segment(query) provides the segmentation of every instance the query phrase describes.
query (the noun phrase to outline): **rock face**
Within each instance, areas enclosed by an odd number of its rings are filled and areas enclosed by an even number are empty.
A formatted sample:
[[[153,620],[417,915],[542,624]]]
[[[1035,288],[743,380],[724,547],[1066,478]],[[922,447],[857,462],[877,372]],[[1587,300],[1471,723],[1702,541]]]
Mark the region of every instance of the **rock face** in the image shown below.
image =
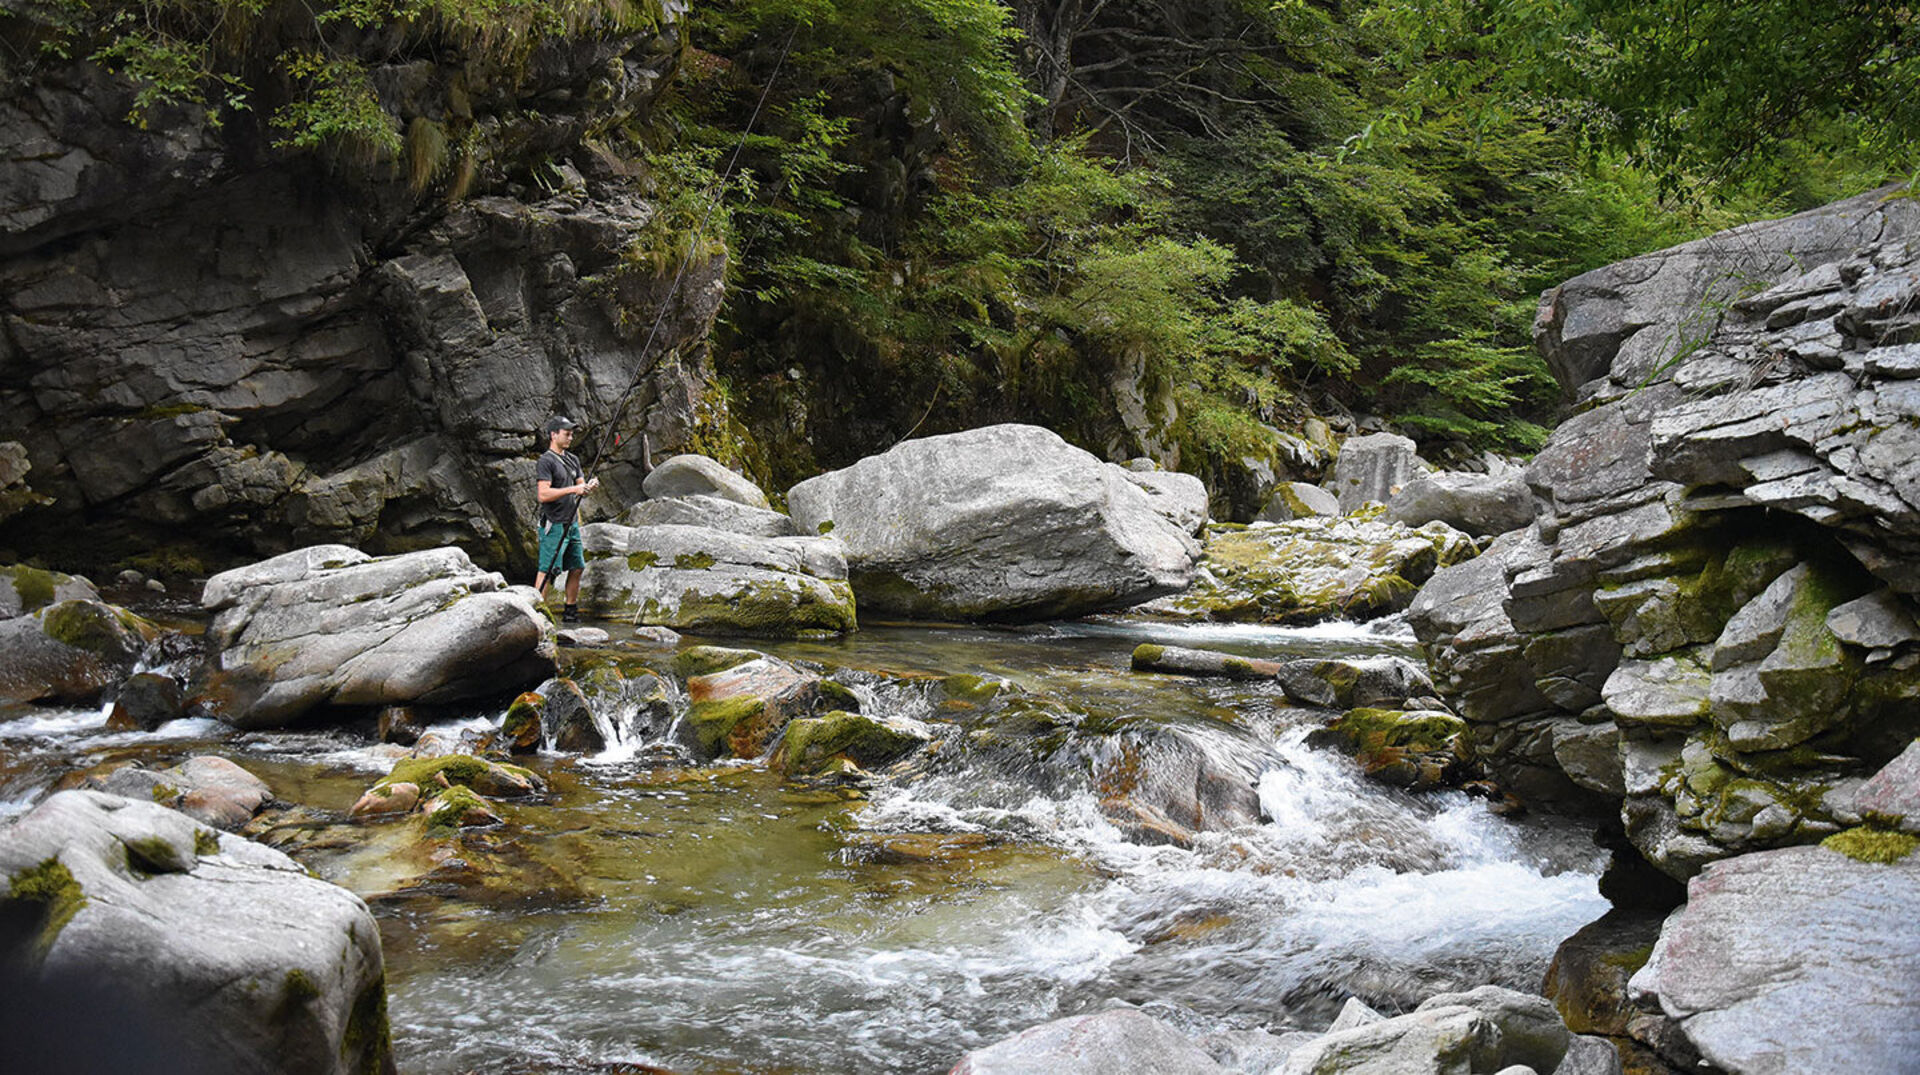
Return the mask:
[[[856,629],[854,594],[847,581],[848,569],[840,541],[819,537],[760,537],[708,527],[672,524],[630,527],[591,523],[582,530],[588,564],[582,580],[581,604],[599,616],[628,619],[637,624],[719,633],[781,637],[817,632],[842,633]]]
[[[1689,883],[1688,902],[1668,920],[1647,964],[1632,978],[1632,989],[1655,997],[1709,1063],[1736,1075],[1824,1071],[1892,1074],[1911,1070],[1920,1045],[1920,935],[1911,926],[1920,910],[1920,862],[1912,855],[1893,865],[1864,863],[1819,847],[1797,847],[1751,854],[1713,864]]]
[[[768,509],[752,507],[724,497],[705,494],[651,498],[633,506],[621,521],[627,526],[681,525],[698,526],[763,538],[799,536],[799,531],[788,516]]]
[[[765,493],[750,481],[709,457],[689,454],[672,457],[658,464],[643,482],[643,490],[649,498],[712,497],[733,502],[752,509],[767,510],[769,505]]]
[[[0,441],[23,446],[36,499],[8,520],[9,544],[26,554],[110,559],[181,538],[268,554],[315,542],[343,542],[385,553],[459,542],[490,567],[531,570],[535,432],[552,410],[603,423],[640,367],[648,370],[623,413],[624,443],[593,463],[615,503],[639,497],[636,436],[643,426],[660,448],[687,442],[709,373],[705,338],[723,293],[724,252],[693,264],[649,354],[638,354],[673,273],[626,255],[655,213],[623,160],[581,136],[643,117],[678,62],[680,7],[665,6],[657,30],[586,30],[542,42],[513,78],[469,76],[467,52],[420,46],[400,27],[359,56],[391,122],[414,143],[401,160],[335,168],[315,152],[271,148],[270,99],[215,129],[197,109],[170,111],[147,130],[126,119],[140,85],[82,61],[33,60],[0,114],[0,332],[8,341]],[[310,43],[276,38],[300,19],[253,27],[262,57]],[[450,147],[416,192],[406,173],[437,145]],[[543,190],[508,180],[543,165],[555,181]]]
[[[1338,499],[1342,512],[1353,512],[1371,502],[1387,502],[1426,468],[1412,440],[1395,434],[1377,433],[1350,438],[1342,444],[1325,487]]]
[[[314,546],[212,577],[206,584],[201,604],[216,615],[207,636],[219,663],[214,690],[221,719],[242,728],[286,726],[321,706],[376,707],[414,702],[441,702],[530,686],[554,674],[556,649],[552,625],[536,606],[531,588],[509,589],[499,575],[477,570],[462,550],[442,548],[376,559],[344,546]]]
[[[867,613],[935,619],[1035,620],[1120,607],[1186,588],[1199,548],[1121,468],[1112,467],[1037,426],[1003,425],[904,442],[885,453],[796,485],[787,496],[794,520],[804,533],[830,534],[844,544],[852,588]]]
[[[156,804],[86,790],[56,793],[0,832],[0,877],[4,877],[6,919],[26,928],[7,937],[17,948],[0,961],[32,984],[9,997],[11,1018],[25,1015],[18,1005],[45,1007],[39,1020],[14,1023],[45,1034],[54,1058],[84,1056],[91,1036],[110,1033],[120,1056],[169,1056],[182,1070],[295,1072],[322,1075],[392,1071],[379,930],[366,905],[350,892],[308,876],[304,868],[278,851],[218,832]]]
[[[1441,566],[1458,563],[1474,555],[1471,539],[1439,522],[1416,529],[1384,520],[1335,516],[1316,516],[1279,524],[1217,525],[1209,529],[1198,582],[1186,592],[1142,605],[1140,611],[1169,618],[1289,624],[1312,623],[1335,618],[1363,620],[1406,608],[1420,586]]]
[[[1441,690],[1456,702],[1495,775],[1524,796],[1617,804],[1635,847],[1669,874],[1683,879],[1720,856],[1815,840],[1857,820],[1847,791],[1894,758],[1920,730],[1920,511],[1920,385],[1901,358],[1920,329],[1920,206],[1870,197],[1597,270],[1544,296],[1538,339],[1565,386],[1593,404],[1559,427],[1524,473],[1542,514],[1530,527],[1504,535],[1476,561],[1438,573],[1409,610]],[[1715,280],[1738,276],[1756,290],[1707,317],[1698,304]],[[1666,343],[1684,320],[1690,345],[1678,361]]]

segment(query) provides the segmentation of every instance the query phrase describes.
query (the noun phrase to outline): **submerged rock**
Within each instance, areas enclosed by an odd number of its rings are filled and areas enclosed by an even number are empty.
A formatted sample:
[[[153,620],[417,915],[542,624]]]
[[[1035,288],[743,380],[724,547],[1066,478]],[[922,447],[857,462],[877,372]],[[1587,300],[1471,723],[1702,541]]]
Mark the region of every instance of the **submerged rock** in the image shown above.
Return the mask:
[[[865,769],[873,769],[900,759],[928,743],[933,737],[933,732],[921,722],[901,717],[876,717],[836,710],[817,718],[797,718],[786,725],[784,736],[773,760],[775,767],[794,774],[818,771],[834,759],[843,758]]]
[[[31,985],[8,994],[14,1028],[33,1033],[54,1058],[88,1056],[91,1036],[111,1033],[117,1057],[164,1056],[188,1071],[267,1071],[321,1075],[393,1071],[379,928],[359,896],[309,876],[303,867],[278,851],[219,833],[160,805],[89,791],[58,792],[0,831],[0,876],[6,884],[10,945],[0,963]]]
[[[1863,862],[1821,847],[1792,847],[1740,856],[1711,864],[1688,884],[1688,902],[1668,919],[1646,965],[1631,980],[1633,990],[1655,998],[1707,1061],[1730,1073],[1821,1072],[1895,1073],[1909,1071],[1920,1046],[1920,932],[1911,927],[1920,913],[1920,856],[1909,855],[1891,865]]]
[[[375,559],[346,546],[314,546],[215,576],[207,581],[201,604],[217,614],[207,636],[217,654],[218,670],[213,692],[221,719],[242,728],[279,727],[296,721],[322,706],[376,707],[393,704],[442,702],[516,689],[550,676],[555,668],[555,632],[528,588],[508,588],[499,575],[478,570],[460,549],[444,548]]]
[[[729,755],[748,759],[762,756],[792,719],[810,715],[825,696],[822,677],[771,657],[760,657],[687,680],[690,707],[686,721],[697,755],[703,759]]]
[[[1420,586],[1438,568],[1472,558],[1475,551],[1471,539],[1439,522],[1416,529],[1392,522],[1348,517],[1316,517],[1278,524],[1260,524],[1244,527],[1217,524],[1208,528],[1200,580],[1187,592],[1148,603],[1138,611],[1170,618],[1287,624],[1312,623],[1334,618],[1367,619],[1407,608]]]
[[[1004,425],[908,441],[847,468],[802,482],[788,492],[794,520],[806,533],[830,534],[844,543],[853,590],[867,613],[929,619],[1039,620],[1115,608],[1182,589],[1190,582],[1197,546],[1133,480],[1141,476],[1107,464],[1039,426]]]
[[[1281,671],[1280,662],[1244,657],[1232,654],[1142,642],[1131,655],[1132,670],[1203,676],[1216,676],[1239,679],[1271,679]]]
[[[588,564],[582,580],[582,604],[599,615],[628,619],[637,624],[716,633],[786,637],[817,632],[840,633],[857,629],[853,592],[846,581],[848,568],[839,542],[819,537],[762,538],[705,527],[671,524],[631,527],[591,523],[583,532]]]

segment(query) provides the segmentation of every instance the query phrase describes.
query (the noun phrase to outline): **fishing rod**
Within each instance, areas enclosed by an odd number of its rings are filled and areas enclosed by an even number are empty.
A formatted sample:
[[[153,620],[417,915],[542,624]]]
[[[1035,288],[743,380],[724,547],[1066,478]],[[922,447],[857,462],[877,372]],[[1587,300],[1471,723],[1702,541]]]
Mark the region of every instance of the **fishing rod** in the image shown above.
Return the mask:
[[[666,295],[662,300],[640,352],[642,364],[618,400],[610,418],[602,425],[592,458],[596,467],[605,451],[608,438],[616,436],[617,424],[633,394],[647,375],[657,367],[660,361],[644,362],[694,259],[694,250],[722,199],[752,131],[789,52],[799,26],[797,21],[789,32],[778,57],[725,168],[714,184],[712,197],[699,224],[689,236],[687,255],[683,258]]]

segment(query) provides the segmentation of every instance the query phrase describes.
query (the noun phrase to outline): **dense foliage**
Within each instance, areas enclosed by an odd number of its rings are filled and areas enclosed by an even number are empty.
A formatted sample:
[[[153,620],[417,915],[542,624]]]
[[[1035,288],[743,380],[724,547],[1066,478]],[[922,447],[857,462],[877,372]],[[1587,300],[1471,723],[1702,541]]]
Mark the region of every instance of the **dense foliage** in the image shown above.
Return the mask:
[[[1804,207],[1893,177],[1920,126],[1912,11],[1890,0],[1687,4],[1576,0],[713,0],[680,15],[687,40],[676,83],[652,113],[593,129],[596,151],[622,154],[661,209],[629,253],[647,272],[667,272],[691,254],[731,251],[731,286],[716,353],[739,436],[718,444],[778,485],[902,439],[997,420],[1039,421],[1110,457],[1145,454],[1213,475],[1248,457],[1280,461],[1280,441],[1310,413],[1350,408],[1378,413],[1431,440],[1520,451],[1538,442],[1560,399],[1528,339],[1536,294],[1567,275],[1753,216]],[[670,17],[656,0],[27,0],[0,19],[10,69],[83,56],[132,80],[132,122],[248,120],[280,154],[349,149],[438,198],[466,194],[487,148],[468,90],[515,80],[541,42],[654,28]],[[409,115],[373,75],[376,65],[452,57],[464,72],[431,116]]]

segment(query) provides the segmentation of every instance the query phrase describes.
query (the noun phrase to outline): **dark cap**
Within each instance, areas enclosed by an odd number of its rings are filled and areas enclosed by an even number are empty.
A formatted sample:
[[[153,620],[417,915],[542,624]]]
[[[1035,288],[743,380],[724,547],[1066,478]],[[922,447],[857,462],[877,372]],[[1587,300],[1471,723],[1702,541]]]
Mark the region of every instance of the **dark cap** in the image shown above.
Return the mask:
[[[550,435],[561,430],[569,430],[577,427],[577,423],[567,417],[556,415],[547,422],[544,428],[546,434]]]

